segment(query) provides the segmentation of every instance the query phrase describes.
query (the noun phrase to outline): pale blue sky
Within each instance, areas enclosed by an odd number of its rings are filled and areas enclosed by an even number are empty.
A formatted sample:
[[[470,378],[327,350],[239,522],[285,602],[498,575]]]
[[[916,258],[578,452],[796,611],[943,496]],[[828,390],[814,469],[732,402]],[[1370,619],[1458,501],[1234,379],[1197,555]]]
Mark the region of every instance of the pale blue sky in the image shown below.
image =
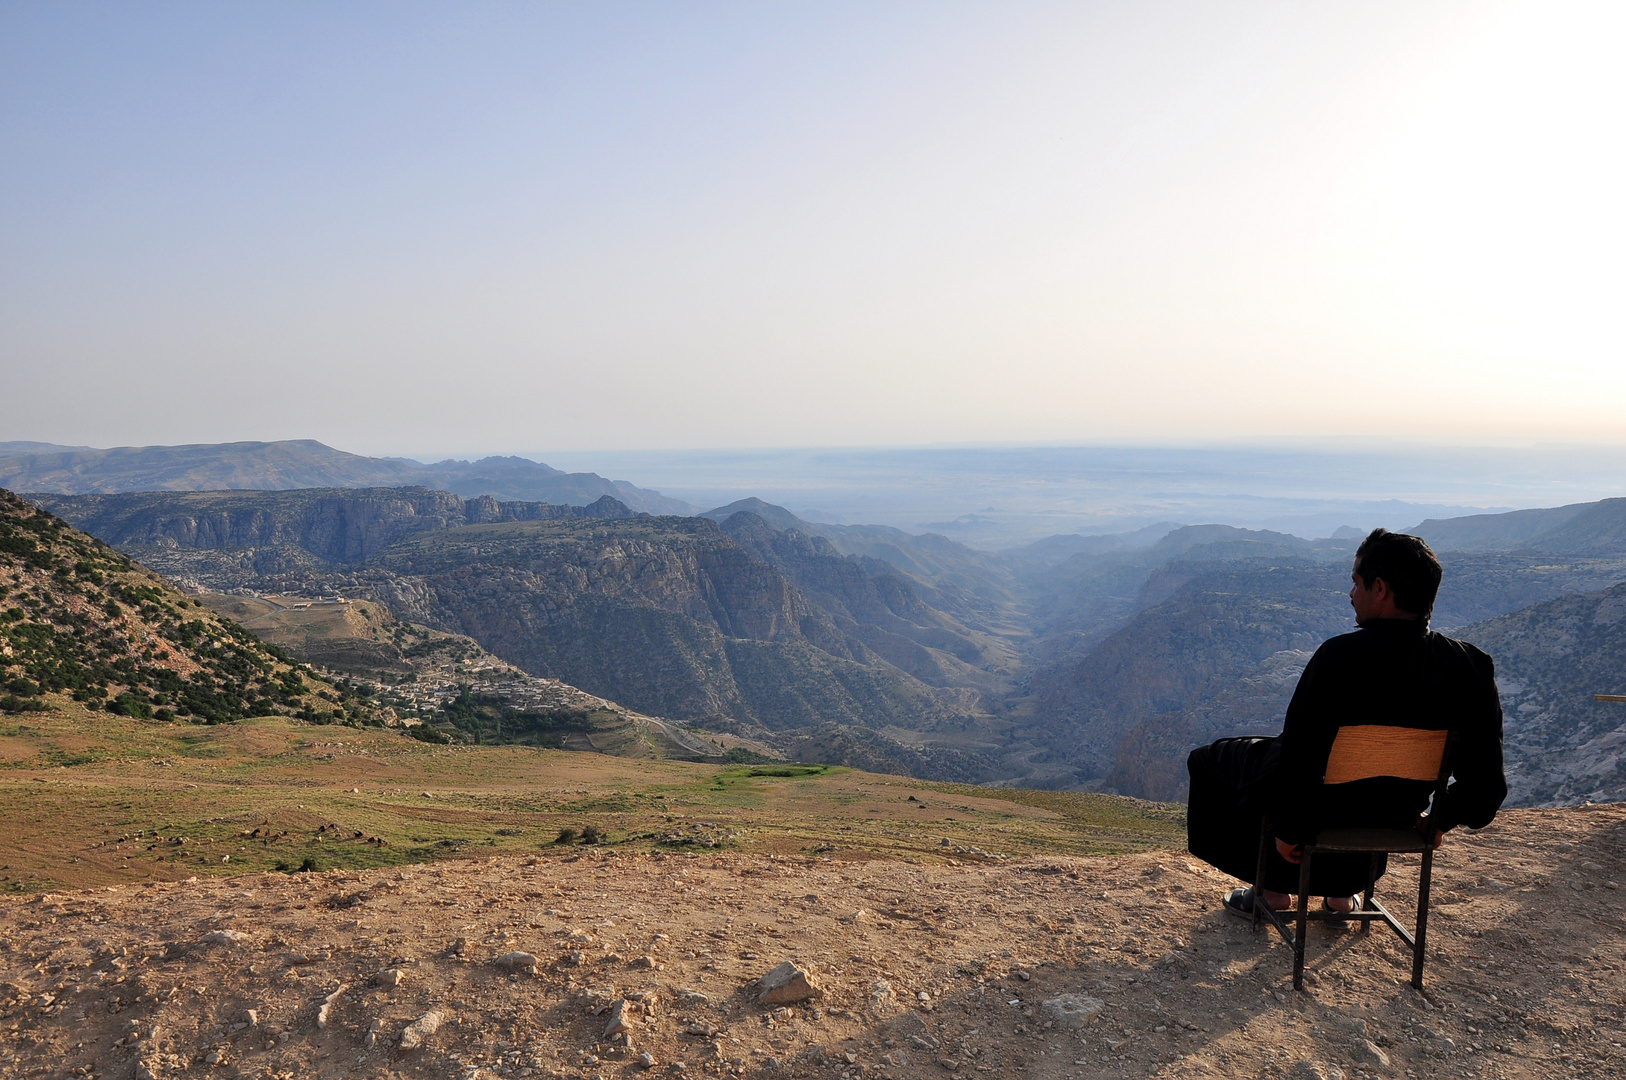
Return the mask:
[[[1622,330],[1623,30],[1615,4],[627,4],[6,4],[0,19],[0,437],[101,445],[311,436],[359,452],[407,453],[940,443],[1249,440],[1311,436],[1626,441],[1626,331]]]

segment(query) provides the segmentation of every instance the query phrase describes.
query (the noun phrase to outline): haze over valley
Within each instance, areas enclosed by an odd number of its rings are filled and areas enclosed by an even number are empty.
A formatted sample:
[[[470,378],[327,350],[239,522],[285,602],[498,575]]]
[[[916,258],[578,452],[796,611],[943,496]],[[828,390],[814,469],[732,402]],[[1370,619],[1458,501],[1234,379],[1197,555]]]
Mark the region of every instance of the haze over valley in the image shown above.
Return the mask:
[[[674,753],[722,754],[725,749],[946,780],[1107,791],[1158,799],[1182,798],[1189,747],[1228,734],[1274,734],[1302,667],[1321,640],[1353,628],[1346,594],[1350,561],[1364,529],[1344,526],[1317,540],[1275,530],[1166,520],[1122,532],[1070,532],[994,547],[886,525],[815,522],[754,496],[698,512],[662,492],[513,458],[427,466],[343,454],[318,444],[242,444],[119,451],[11,448],[0,459],[7,476],[46,479],[78,493],[29,492],[28,499],[202,596],[333,597],[370,602],[416,634],[454,635],[508,674],[445,668],[440,710],[464,683],[501,711],[524,712],[528,680],[550,680],[597,700]],[[1626,498],[1548,508],[1428,518],[1408,523],[1439,549],[1447,570],[1433,625],[1490,647],[1499,661],[1516,804],[1546,805],[1619,798],[1626,789],[1626,715],[1592,695],[1611,692],[1626,651],[1626,622],[1612,618],[1626,584]],[[283,636],[286,648],[383,689],[409,676],[383,633],[348,661],[320,637]],[[458,738],[472,737],[433,707],[430,718]],[[415,486],[359,486],[378,479],[419,481]],[[557,502],[511,496],[548,492]],[[314,479],[358,486],[307,486]]]

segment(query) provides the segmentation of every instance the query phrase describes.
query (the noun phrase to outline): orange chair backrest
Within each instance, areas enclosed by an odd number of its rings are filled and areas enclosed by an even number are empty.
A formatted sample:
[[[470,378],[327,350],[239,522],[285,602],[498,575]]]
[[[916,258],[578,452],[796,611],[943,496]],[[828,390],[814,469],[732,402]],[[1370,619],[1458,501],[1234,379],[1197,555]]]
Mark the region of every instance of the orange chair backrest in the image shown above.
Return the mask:
[[[1395,727],[1383,725],[1354,725],[1339,728],[1327,762],[1324,784],[1338,784],[1375,777],[1394,777],[1432,782],[1438,779],[1449,736],[1449,731]]]

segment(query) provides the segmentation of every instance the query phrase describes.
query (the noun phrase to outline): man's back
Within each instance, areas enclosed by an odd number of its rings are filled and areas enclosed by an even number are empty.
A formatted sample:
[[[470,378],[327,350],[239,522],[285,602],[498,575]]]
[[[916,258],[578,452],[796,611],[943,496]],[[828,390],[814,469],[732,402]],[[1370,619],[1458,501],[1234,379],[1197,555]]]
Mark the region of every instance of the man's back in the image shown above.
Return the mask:
[[[1501,748],[1502,718],[1491,659],[1475,646],[1428,630],[1419,619],[1376,619],[1356,631],[1325,641],[1306,667],[1287,712],[1282,733],[1258,793],[1285,841],[1304,842],[1322,825],[1361,823],[1407,825],[1426,807],[1432,783],[1376,779],[1322,789],[1321,780],[1330,749],[1340,727],[1373,724],[1453,731],[1452,770],[1456,778],[1443,806],[1433,809],[1435,827],[1449,828],[1462,822],[1476,828],[1488,823],[1506,795]]]
[[[1490,822],[1506,794],[1501,745],[1502,716],[1490,658],[1473,646],[1426,629],[1444,570],[1424,540],[1379,528],[1370,533],[1355,552],[1349,597],[1360,630],[1325,641],[1302,673],[1279,736],[1222,739],[1194,750],[1188,758],[1191,785],[1187,846],[1193,853],[1236,877],[1253,882],[1267,904],[1282,906],[1299,883],[1297,866],[1303,847],[1322,827],[1346,825],[1408,827],[1428,808],[1433,843],[1458,823],[1479,829]],[[1437,806],[1428,806],[1436,781],[1382,777],[1323,785],[1328,758],[1340,727],[1371,725],[1451,731],[1451,786]],[[1311,887],[1342,912],[1351,909],[1354,893],[1385,871],[1386,859],[1371,864],[1363,853],[1342,853],[1316,858]],[[1237,889],[1226,896],[1226,909],[1251,915],[1254,890]],[[1262,840],[1261,821],[1268,817],[1275,844]]]

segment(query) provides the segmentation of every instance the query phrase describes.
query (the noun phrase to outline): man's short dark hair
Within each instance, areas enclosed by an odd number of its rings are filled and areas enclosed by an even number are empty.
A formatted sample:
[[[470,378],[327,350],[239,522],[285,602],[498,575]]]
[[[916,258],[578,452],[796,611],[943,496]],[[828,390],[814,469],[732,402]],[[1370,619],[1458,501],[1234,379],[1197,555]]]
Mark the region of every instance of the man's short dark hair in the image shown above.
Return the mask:
[[[1398,608],[1426,619],[1430,617],[1442,576],[1442,567],[1436,555],[1421,537],[1376,528],[1366,537],[1356,552],[1356,572],[1368,588],[1379,578],[1387,582]]]

